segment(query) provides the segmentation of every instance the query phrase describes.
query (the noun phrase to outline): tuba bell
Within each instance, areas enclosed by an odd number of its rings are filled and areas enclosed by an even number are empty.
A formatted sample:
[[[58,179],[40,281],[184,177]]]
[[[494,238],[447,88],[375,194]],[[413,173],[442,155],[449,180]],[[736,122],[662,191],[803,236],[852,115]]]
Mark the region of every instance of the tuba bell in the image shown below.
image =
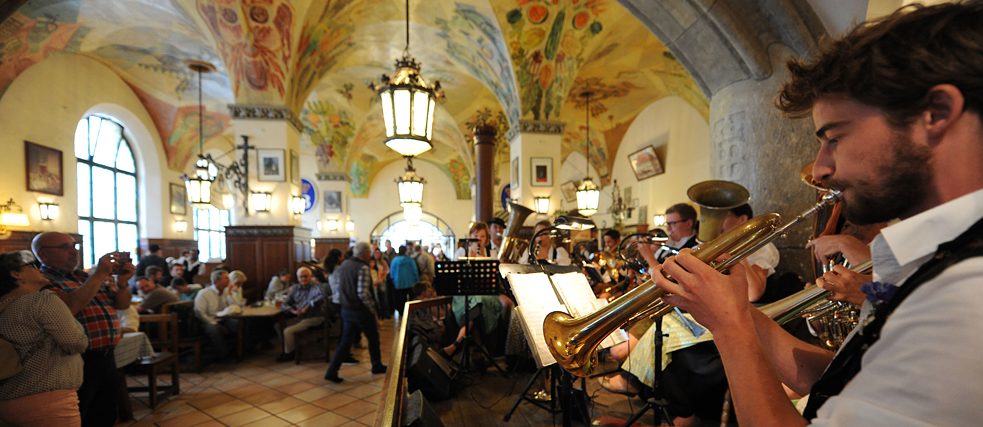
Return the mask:
[[[688,198],[700,207],[700,224],[697,239],[702,242],[708,242],[719,235],[725,216],[730,209],[747,203],[750,199],[750,193],[746,188],[734,182],[718,180],[708,180],[693,185],[687,191]]]
[[[534,212],[532,210],[519,204],[510,202],[510,215],[498,254],[498,258],[501,263],[516,264],[529,245],[529,241],[518,236],[523,224],[528,216]]]
[[[561,367],[577,376],[590,376],[600,364],[596,349],[602,340],[616,329],[645,317],[657,317],[665,314],[673,308],[661,299],[667,293],[657,286],[653,280],[648,280],[608,305],[589,315],[575,318],[564,312],[551,312],[544,321],[544,335],[548,348]],[[784,225],[780,225],[780,215],[773,213],[761,215],[693,249],[692,254],[718,271],[724,271],[773,240],[781,236],[791,227],[805,219],[819,209],[837,200],[841,195],[835,191],[829,191],[819,202]],[[724,253],[731,254],[730,258],[718,262],[718,257]]]

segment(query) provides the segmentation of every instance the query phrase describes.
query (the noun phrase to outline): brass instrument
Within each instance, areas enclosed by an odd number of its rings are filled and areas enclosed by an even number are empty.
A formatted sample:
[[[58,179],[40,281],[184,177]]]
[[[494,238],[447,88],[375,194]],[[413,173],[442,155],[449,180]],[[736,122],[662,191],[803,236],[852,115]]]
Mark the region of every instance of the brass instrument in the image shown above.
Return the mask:
[[[829,291],[817,286],[813,286],[804,289],[796,293],[775,302],[758,307],[760,311],[781,325],[784,325],[793,320],[799,318],[802,312],[815,306],[826,299],[829,295]],[[872,268],[872,261],[868,261],[851,268],[851,270],[857,273],[865,274],[870,272]]]
[[[642,318],[662,316],[673,308],[660,299],[667,293],[657,286],[653,280],[648,280],[612,303],[587,316],[576,318],[562,312],[551,312],[544,321],[544,336],[550,351],[560,366],[577,376],[589,376],[598,365],[598,357],[595,350],[602,340],[616,329]],[[693,249],[692,254],[718,271],[725,270],[785,233],[790,228],[824,206],[832,203],[840,197],[840,192],[829,190],[822,200],[784,225],[779,225],[781,218],[775,213],[761,215]],[[732,255],[727,260],[717,261],[718,257],[726,253]]]
[[[638,255],[638,244],[650,244],[661,245],[660,250],[665,247],[678,254],[678,249],[673,248],[663,245],[669,238],[662,229],[655,229],[657,233],[636,233],[625,236],[618,245],[618,257],[622,260],[624,265],[638,272],[641,272],[648,268],[648,263]]]
[[[714,180],[708,180],[693,185],[687,191],[687,197],[700,207],[700,224],[697,239],[702,242],[709,242],[720,234],[724,218],[729,210],[747,203],[750,199],[749,191],[739,184],[730,181]]]
[[[510,202],[510,217],[499,249],[498,258],[501,263],[509,263],[516,264],[529,245],[529,241],[518,237],[518,235],[526,219],[534,211],[524,206]]]

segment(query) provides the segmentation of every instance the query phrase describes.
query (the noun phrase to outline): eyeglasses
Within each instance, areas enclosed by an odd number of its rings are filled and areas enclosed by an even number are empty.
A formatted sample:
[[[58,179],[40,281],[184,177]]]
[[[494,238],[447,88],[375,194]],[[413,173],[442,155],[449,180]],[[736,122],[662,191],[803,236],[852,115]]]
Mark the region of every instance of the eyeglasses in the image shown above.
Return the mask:
[[[674,226],[674,225],[688,221],[689,220],[680,220],[676,221],[667,221],[666,224],[668,226]]]
[[[80,244],[76,243],[64,243],[66,244],[59,245],[45,246],[41,246],[40,249],[51,249],[72,250],[76,250],[76,251],[80,249]]]

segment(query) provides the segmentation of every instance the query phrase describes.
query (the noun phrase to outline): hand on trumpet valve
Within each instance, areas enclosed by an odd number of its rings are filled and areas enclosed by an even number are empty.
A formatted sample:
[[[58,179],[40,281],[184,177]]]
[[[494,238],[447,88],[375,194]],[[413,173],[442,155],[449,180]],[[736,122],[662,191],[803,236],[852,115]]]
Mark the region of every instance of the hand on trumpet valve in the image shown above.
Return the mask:
[[[668,258],[661,268],[652,272],[652,277],[658,286],[670,294],[661,298],[667,303],[678,307],[691,313],[695,320],[712,331],[719,327],[746,322],[744,317],[750,313],[750,305],[748,298],[746,268],[743,264],[739,263],[731,267],[728,275],[719,272],[691,254],[690,249],[683,249],[678,255]],[[666,278],[667,273],[673,280]]]
[[[834,257],[838,254],[842,254],[850,263],[855,265],[866,261],[870,259],[870,250],[868,246],[858,239],[850,235],[840,234],[835,235],[830,235],[820,236],[807,242],[805,247],[812,249],[818,260],[826,260]]]
[[[871,281],[871,276],[856,273],[845,267],[837,264],[833,269],[816,280],[816,285],[830,292],[829,300],[836,301],[845,301],[857,305],[862,305],[866,295],[860,291],[861,284]]]

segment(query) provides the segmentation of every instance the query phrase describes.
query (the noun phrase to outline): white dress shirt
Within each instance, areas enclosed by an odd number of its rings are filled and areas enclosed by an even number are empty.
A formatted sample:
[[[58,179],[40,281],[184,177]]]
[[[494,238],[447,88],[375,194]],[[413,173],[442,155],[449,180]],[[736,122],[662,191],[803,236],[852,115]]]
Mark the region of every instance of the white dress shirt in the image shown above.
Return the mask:
[[[881,336],[863,356],[861,370],[840,394],[829,399],[819,410],[812,425],[891,426],[916,425],[966,426],[979,424],[983,410],[980,406],[983,399],[983,362],[979,359],[983,351],[983,336],[979,329],[983,322],[983,257],[974,257],[954,265],[910,294],[889,317],[881,332]],[[980,219],[983,208],[983,190],[979,190],[884,228],[871,244],[875,280],[900,285],[920,266],[931,258],[940,244],[953,240]],[[869,301],[863,304],[869,313]]]

